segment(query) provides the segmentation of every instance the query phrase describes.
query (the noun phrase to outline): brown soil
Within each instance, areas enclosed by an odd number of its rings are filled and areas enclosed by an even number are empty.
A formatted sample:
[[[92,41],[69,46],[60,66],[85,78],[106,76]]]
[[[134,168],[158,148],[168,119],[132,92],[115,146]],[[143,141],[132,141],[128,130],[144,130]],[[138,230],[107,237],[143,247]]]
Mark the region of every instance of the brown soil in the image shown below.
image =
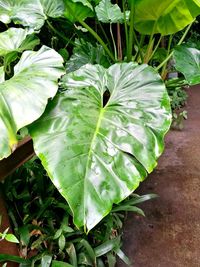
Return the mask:
[[[133,264],[130,266],[137,267],[200,267],[200,85],[189,89],[189,97],[188,104],[186,108],[188,112],[188,118],[182,131],[170,131],[166,138],[166,149],[164,153],[161,157],[157,168],[141,186],[137,193],[141,194],[152,193],[157,193],[160,197],[147,203],[141,205],[146,214],[146,218],[141,218],[130,213],[126,222],[124,232],[124,250],[128,256],[132,259]],[[127,266],[119,262],[117,267],[124,267]]]

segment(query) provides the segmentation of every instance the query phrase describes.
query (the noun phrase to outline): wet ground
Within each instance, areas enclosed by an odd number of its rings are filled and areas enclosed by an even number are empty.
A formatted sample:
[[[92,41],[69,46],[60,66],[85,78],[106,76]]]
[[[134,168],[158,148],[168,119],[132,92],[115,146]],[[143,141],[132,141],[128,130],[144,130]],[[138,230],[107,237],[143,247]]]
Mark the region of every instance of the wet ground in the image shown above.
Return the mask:
[[[200,267],[200,87],[195,86],[189,90],[190,94],[187,107],[188,114],[188,118],[182,131],[171,131],[166,138],[166,149],[164,153],[161,157],[157,168],[140,187],[138,194],[157,193],[160,197],[142,205],[146,218],[138,217],[130,213],[125,224],[124,235],[124,250],[133,262],[131,266],[136,267]],[[125,267],[126,265],[119,263],[117,267]]]

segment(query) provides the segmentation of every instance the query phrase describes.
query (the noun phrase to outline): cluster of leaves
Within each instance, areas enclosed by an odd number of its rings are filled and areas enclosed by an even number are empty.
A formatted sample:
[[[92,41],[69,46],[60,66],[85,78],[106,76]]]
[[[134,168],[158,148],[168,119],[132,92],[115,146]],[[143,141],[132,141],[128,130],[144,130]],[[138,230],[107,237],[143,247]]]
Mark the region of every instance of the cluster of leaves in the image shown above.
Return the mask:
[[[188,119],[187,118],[187,111],[182,109],[185,107],[187,101],[188,95],[186,91],[185,90],[186,87],[188,87],[188,82],[182,78],[176,78],[166,81],[166,87],[168,91],[168,93],[170,97],[173,116],[172,128],[181,130],[184,126],[184,120]]]
[[[121,250],[121,241],[122,227],[125,214],[124,211],[131,211],[144,216],[144,212],[135,205],[157,196],[152,194],[141,196],[134,194],[128,199],[124,201],[119,205],[115,205],[111,213],[87,235],[82,228],[78,229],[73,223],[73,219],[71,211],[65,200],[54,187],[37,158],[27,163],[16,171],[12,176],[8,177],[2,186],[9,209],[9,215],[14,226],[15,233],[19,240],[19,250],[21,258],[14,257],[6,255],[0,255],[0,261],[12,260],[20,263],[20,266],[48,266],[71,267],[86,266],[101,267],[106,266],[110,267],[115,266],[117,254],[126,264],[130,263],[128,259]],[[13,237],[7,235],[8,241],[12,241]]]
[[[7,157],[15,149],[18,142],[18,132],[26,126],[33,140],[35,150],[53,183],[68,203],[74,216],[74,225],[90,230],[104,218],[111,211],[113,204],[118,204],[132,193],[155,167],[164,147],[164,137],[171,124],[171,113],[170,102],[165,85],[158,72],[164,77],[168,60],[174,55],[177,70],[182,71],[191,85],[199,82],[199,51],[180,46],[187,34],[196,16],[200,14],[200,2],[195,0],[162,1],[158,0],[124,0],[114,4],[109,0],[6,0],[0,1],[0,20],[8,30],[0,34],[0,53],[3,58],[3,65],[0,72],[0,159]],[[143,63],[151,64],[162,39],[162,37],[170,34],[166,56],[155,69]],[[171,47],[173,34],[187,27],[178,43],[175,52]],[[192,67],[188,74],[188,65],[183,61],[187,59]]]

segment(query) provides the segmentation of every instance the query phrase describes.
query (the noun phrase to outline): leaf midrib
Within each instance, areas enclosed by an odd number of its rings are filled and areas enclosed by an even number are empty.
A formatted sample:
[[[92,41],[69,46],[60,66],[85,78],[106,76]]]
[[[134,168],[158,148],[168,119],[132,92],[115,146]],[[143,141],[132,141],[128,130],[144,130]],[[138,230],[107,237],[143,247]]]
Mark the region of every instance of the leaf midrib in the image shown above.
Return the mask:
[[[97,123],[93,136],[91,140],[91,144],[89,149],[88,154],[87,160],[85,173],[84,180],[84,191],[85,191],[86,186],[85,182],[86,184],[86,179],[88,171],[91,158],[92,151],[97,135],[98,135],[101,124],[103,117],[103,116],[105,112],[105,107],[100,109],[99,117]],[[88,195],[84,192],[84,208],[83,206],[84,210],[84,227],[86,226],[85,213],[85,197]]]

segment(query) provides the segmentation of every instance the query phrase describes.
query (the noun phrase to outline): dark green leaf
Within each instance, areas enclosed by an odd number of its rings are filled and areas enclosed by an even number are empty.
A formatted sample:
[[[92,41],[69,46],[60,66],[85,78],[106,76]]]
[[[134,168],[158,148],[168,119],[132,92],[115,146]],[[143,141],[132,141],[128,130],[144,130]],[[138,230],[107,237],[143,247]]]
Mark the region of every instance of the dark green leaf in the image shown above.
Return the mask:
[[[101,65],[105,67],[109,67],[111,65],[110,64],[105,54],[105,52],[102,46],[98,44],[94,45],[82,39],[81,40],[77,39],[76,38],[75,45],[73,50],[73,54],[70,58],[70,59],[67,63],[66,67],[67,67],[67,73],[77,70],[84,65],[89,63],[93,64],[97,64]]]

